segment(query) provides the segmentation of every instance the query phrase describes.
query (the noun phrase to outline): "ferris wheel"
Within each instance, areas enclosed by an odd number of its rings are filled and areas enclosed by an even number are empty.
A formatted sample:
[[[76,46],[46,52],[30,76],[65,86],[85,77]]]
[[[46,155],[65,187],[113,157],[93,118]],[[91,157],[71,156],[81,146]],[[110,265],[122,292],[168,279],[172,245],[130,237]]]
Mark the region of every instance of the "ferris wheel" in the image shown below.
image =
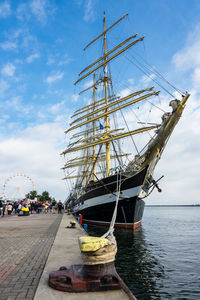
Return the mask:
[[[9,176],[4,183],[2,189],[2,196],[5,201],[5,199],[14,200],[18,195],[18,199],[20,195],[20,198],[25,198],[25,194],[31,191],[36,190],[34,181],[33,180],[31,177],[23,173],[17,173]]]

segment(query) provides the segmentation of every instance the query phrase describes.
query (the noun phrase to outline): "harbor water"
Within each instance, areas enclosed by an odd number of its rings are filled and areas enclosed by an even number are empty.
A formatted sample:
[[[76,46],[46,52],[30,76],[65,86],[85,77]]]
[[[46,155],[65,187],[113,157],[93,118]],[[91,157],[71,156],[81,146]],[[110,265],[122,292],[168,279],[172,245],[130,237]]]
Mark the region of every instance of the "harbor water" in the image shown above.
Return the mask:
[[[119,274],[138,300],[164,299],[183,300],[200,300],[200,294],[200,206],[146,206],[144,214],[142,227],[133,233],[129,231],[119,229],[114,232],[117,240],[118,250],[116,261],[116,267]],[[106,231],[105,229],[94,227],[88,227],[88,233],[99,236]]]

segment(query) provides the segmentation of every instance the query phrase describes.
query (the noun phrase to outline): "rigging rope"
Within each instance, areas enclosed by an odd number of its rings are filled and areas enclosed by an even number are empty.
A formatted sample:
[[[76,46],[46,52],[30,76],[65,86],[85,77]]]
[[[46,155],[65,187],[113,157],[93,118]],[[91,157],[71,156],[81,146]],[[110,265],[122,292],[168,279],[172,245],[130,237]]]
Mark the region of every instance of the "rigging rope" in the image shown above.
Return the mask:
[[[126,57],[129,61],[131,63],[134,65],[142,72],[153,81],[164,90],[171,96],[172,96],[173,99],[174,97],[174,95],[169,92],[166,88],[153,78],[145,71],[139,66],[135,63],[129,58],[128,57],[127,55]],[[133,58],[136,60],[134,57]]]
[[[120,111],[122,115],[124,122],[129,132],[130,132],[130,130],[123,114],[122,110],[120,108]],[[137,153],[139,154],[139,151],[134,140],[132,135],[131,134],[131,139],[135,148]],[[113,86],[111,81],[111,85],[110,83],[111,87],[111,89],[114,94],[114,91]],[[119,150],[120,148],[120,141],[119,143]],[[119,108],[119,103],[118,106]]]
[[[142,61],[143,59],[143,62],[147,65],[146,68],[148,69],[156,75],[161,79],[164,81],[175,90],[181,94],[182,95],[186,93],[184,93],[179,89],[173,85],[159,72],[154,68],[156,67],[151,66],[142,56],[137,53],[134,53],[139,56]],[[143,42],[142,40],[145,51],[146,52],[145,44],[144,43],[144,39]],[[134,59],[138,61],[135,57]]]
[[[111,141],[115,155],[116,155],[119,165],[119,166],[122,165],[121,161],[120,160],[117,152],[113,141]]]
[[[91,177],[93,173],[94,168],[96,163],[102,147],[102,143],[99,148],[98,154],[97,155],[93,164],[93,166],[87,181],[86,183],[86,187],[88,183],[89,182]],[[89,165],[88,167],[86,173],[89,169]]]
[[[124,122],[129,132],[130,132],[130,130],[127,123],[123,113],[121,109],[120,110],[120,111],[122,115]],[[139,151],[133,138],[131,134],[131,139],[138,154],[139,154]]]
[[[108,238],[111,242],[116,243],[116,242],[115,238],[113,234],[114,230],[114,227],[117,215],[117,211],[119,199],[120,194],[121,180],[121,172],[119,173],[117,173],[117,185],[116,202],[115,207],[112,218],[109,229],[102,237],[104,238]]]

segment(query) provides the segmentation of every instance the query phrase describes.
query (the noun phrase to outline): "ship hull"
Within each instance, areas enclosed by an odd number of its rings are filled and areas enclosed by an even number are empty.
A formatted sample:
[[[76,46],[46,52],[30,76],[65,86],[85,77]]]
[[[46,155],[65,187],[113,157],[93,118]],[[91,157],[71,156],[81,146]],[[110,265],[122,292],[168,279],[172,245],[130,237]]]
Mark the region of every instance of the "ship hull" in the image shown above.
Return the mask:
[[[117,175],[103,178],[100,185],[93,188],[91,188],[87,191],[77,200],[78,204],[73,207],[73,213],[77,215],[82,214],[82,219],[85,224],[91,224],[101,226],[109,226],[112,218],[116,202],[116,188],[119,183]],[[127,178],[122,176],[121,181],[120,195],[118,205],[117,215],[115,224],[115,228],[116,227],[131,229],[135,229],[141,225],[142,219],[145,203],[140,197],[147,170],[147,167],[139,173],[133,176]]]
[[[131,199],[122,200],[119,202],[117,218],[115,223],[115,227],[117,228],[136,229],[141,225],[145,203],[143,200],[130,198]],[[90,211],[80,211],[79,214],[82,214],[83,218],[83,223],[88,224],[99,226],[109,227],[112,216],[115,206],[113,203],[106,205],[102,205],[102,207],[98,207],[93,211],[97,211],[94,213],[90,213]]]

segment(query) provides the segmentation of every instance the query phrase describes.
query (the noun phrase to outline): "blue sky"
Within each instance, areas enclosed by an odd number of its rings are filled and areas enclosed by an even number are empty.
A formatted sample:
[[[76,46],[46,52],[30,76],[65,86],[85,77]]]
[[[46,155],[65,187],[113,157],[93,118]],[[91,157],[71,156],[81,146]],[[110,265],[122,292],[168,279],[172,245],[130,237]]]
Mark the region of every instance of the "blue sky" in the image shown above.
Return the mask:
[[[141,1],[126,0],[122,1],[110,0],[60,0],[56,1],[48,0],[6,1],[0,1],[0,140],[0,187],[9,175],[18,172],[26,173],[34,179],[38,193],[47,190],[58,200],[64,200],[68,191],[65,183],[60,179],[64,176],[60,169],[64,162],[59,154],[66,146],[64,133],[71,113],[75,109],[84,104],[78,94],[81,88],[73,84],[78,74],[96,55],[92,46],[86,53],[82,50],[88,42],[101,33],[103,12],[106,12],[108,26],[128,12],[129,17],[116,27],[116,32],[111,33],[114,42],[136,33],[140,36],[145,35],[144,42],[134,50],[144,57],[150,64],[154,66],[176,86],[182,90],[191,92],[191,97],[185,112],[170,141],[158,166],[156,173],[157,178],[164,174],[166,178],[160,183],[164,193],[160,194],[155,192],[149,199],[149,204],[191,204],[200,202],[199,195],[199,168],[200,164],[199,155],[200,146],[199,123],[200,112],[199,103],[200,55],[200,1],[191,0],[145,0]],[[136,80],[140,80],[144,74],[139,75],[137,69],[134,76],[132,71],[126,74],[127,78],[132,77]]]

